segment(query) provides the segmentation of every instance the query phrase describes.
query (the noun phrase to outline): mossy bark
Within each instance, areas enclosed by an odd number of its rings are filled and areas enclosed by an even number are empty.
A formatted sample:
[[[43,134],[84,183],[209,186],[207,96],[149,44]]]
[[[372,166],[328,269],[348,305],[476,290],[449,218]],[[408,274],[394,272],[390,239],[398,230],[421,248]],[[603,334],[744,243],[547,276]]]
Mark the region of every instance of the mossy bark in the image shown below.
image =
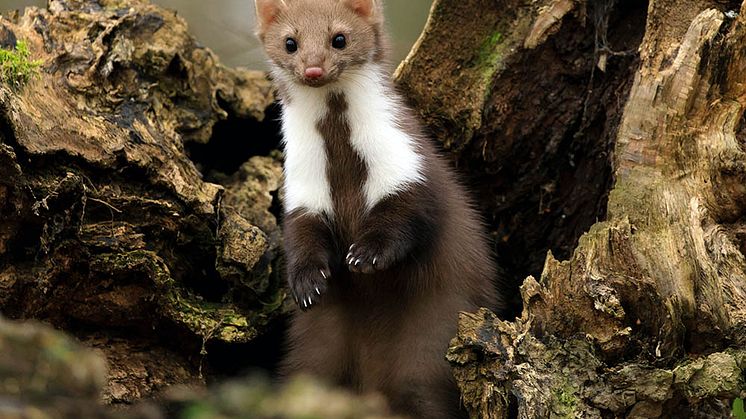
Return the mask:
[[[458,168],[467,176],[492,229],[501,263],[516,289],[527,273],[539,275],[548,249],[563,259],[571,255],[579,237],[597,220],[605,217],[608,192],[612,183],[611,157],[619,119],[639,61],[635,52],[644,34],[646,3],[635,0],[614,7],[614,0],[593,2],[508,0],[504,1],[473,0],[460,2],[435,1],[429,21],[418,44],[397,71],[398,82],[428,125],[430,131],[444,146]],[[597,65],[604,60],[604,72]]]
[[[273,156],[256,156],[233,176],[223,176],[224,185],[206,182],[187,151],[191,144],[210,144],[216,126],[229,119],[247,121],[256,129],[230,133],[220,140],[235,144],[274,143],[264,135],[265,113],[274,100],[270,83],[262,73],[228,69],[188,34],[185,22],[174,13],[141,1],[53,0],[46,9],[29,8],[16,19],[0,19],[0,43],[11,49],[19,39],[26,43],[33,59],[42,63],[39,73],[22,84],[0,82],[0,309],[7,317],[44,319],[107,353],[111,376],[105,398],[113,402],[128,402],[154,394],[172,383],[200,382],[205,347],[211,340],[233,344],[249,342],[263,332],[271,320],[283,314],[285,293],[277,278],[276,262],[279,239],[277,224],[270,210],[281,178],[280,162]]]
[[[581,129],[573,140],[608,148],[608,170],[614,177],[608,194],[596,188],[596,198],[603,201],[600,223],[586,214],[578,218],[587,230],[566,254],[561,247],[546,257],[539,280],[529,276],[521,286],[522,313],[513,321],[500,320],[488,311],[462,315],[459,334],[447,354],[473,418],[542,417],[690,417],[728,414],[732,400],[746,393],[746,237],[744,233],[746,206],[746,119],[746,3],[730,2],[651,0],[642,14],[625,22],[627,33],[644,33],[638,48],[627,48],[615,43],[612,31],[641,4],[584,1],[494,2],[436,0],[429,25],[418,48],[399,71],[400,84],[409,92],[447,148],[456,148],[456,161],[471,159],[470,169],[516,177],[503,169],[514,164],[511,147],[535,148],[535,143],[546,144],[543,128],[529,122],[519,129],[499,116],[504,112],[521,122],[529,111],[537,118],[563,121],[577,97],[570,94],[573,80],[559,80],[573,69],[557,51],[571,47],[576,23],[594,28],[581,36],[591,36],[592,50],[581,51],[590,62],[581,119],[604,123],[604,130]],[[458,44],[449,47],[474,54],[497,29],[508,53],[500,55],[501,64],[464,67],[464,55],[449,56],[435,46],[447,35]],[[467,71],[465,91],[456,93],[467,103],[427,98],[434,81],[455,68]],[[537,227],[523,224],[521,214],[507,220],[503,209],[520,207],[508,194],[500,205],[488,202],[481,184],[482,200],[497,229],[517,219],[509,236],[533,234]],[[589,193],[581,162],[559,169],[549,199],[562,188],[574,189],[569,198]],[[542,229],[556,230],[570,239],[576,228],[552,216],[556,204],[549,204],[550,211],[538,219]],[[556,148],[544,147],[530,160],[519,161],[519,165],[546,161]],[[540,95],[532,95],[534,76],[555,81]],[[592,100],[605,89],[615,89],[615,103]],[[557,244],[549,233],[534,251],[554,250]],[[448,129],[449,125],[471,124],[463,133]],[[526,246],[526,239],[505,238],[506,243]],[[472,146],[486,151],[474,164]],[[488,93],[477,80],[489,73]],[[525,68],[527,56],[543,66]],[[534,167],[547,177],[555,168]],[[490,150],[506,150],[506,154],[489,157]],[[517,70],[525,73],[519,80],[508,76]],[[469,122],[457,119],[466,108]],[[535,50],[547,61],[536,61]],[[614,69],[625,59],[625,69]],[[573,156],[592,160],[593,155]]]

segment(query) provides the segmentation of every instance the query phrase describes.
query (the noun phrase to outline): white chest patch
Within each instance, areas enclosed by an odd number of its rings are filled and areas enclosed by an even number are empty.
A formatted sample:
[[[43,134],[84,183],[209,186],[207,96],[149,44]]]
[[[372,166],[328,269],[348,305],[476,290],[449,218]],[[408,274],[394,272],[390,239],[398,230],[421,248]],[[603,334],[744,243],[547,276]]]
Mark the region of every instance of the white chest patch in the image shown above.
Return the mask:
[[[316,128],[317,122],[328,112],[327,99],[329,92],[336,91],[343,93],[348,105],[347,118],[351,132],[351,145],[364,162],[368,171],[365,184],[361,186],[368,210],[383,199],[404,190],[408,185],[424,181],[422,158],[415,141],[399,127],[396,119],[397,109],[401,106],[398,99],[386,90],[385,76],[378,67],[371,65],[360,70],[346,72],[337,84],[321,88],[313,88],[295,85],[289,89],[290,101],[284,106],[283,119],[283,130],[286,156],[285,165],[285,191],[286,211],[304,209],[310,212],[334,215],[332,193],[327,176],[328,161],[323,138]]]
[[[326,112],[326,92],[321,89],[303,88],[291,93],[291,102],[284,105],[282,117],[283,137],[285,148],[284,180],[285,208],[287,212],[299,209],[303,209],[313,213],[334,215],[333,205],[330,187],[327,176],[327,158],[324,140],[318,131],[316,125]]]

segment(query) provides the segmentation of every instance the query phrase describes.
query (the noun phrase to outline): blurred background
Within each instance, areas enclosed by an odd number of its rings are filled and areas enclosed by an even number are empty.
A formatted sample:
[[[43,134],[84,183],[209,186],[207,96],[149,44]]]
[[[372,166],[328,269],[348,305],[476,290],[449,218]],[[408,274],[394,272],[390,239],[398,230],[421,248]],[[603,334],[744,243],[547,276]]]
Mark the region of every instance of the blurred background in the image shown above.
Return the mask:
[[[257,39],[253,36],[254,18],[254,0],[221,0],[217,2],[209,2],[201,0],[150,0],[154,3],[177,11],[189,24],[191,32],[198,40],[218,54],[222,62],[230,66],[241,66],[253,69],[267,69]],[[389,31],[392,38],[393,54],[392,58],[396,64],[405,57],[416,40],[424,26],[432,0],[389,0],[386,4]],[[28,6],[44,7],[47,0],[0,0],[0,11],[17,9],[21,10]]]

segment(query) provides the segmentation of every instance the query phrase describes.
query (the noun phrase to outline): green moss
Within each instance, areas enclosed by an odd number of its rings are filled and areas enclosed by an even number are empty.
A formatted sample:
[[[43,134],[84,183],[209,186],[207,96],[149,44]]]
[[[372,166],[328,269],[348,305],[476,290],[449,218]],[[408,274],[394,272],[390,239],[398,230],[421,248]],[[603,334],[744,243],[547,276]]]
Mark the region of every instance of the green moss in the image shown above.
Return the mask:
[[[568,383],[563,386],[553,390],[552,394],[553,402],[553,412],[557,415],[553,417],[568,418],[568,419],[577,417],[576,412],[578,401],[576,393],[578,391]]]
[[[272,296],[273,300],[251,310],[241,309],[230,301],[218,303],[210,302],[204,300],[190,291],[173,283],[170,287],[165,289],[160,302],[162,310],[168,318],[181,324],[202,338],[205,342],[216,339],[228,343],[246,343],[257,337],[273,316],[274,312],[281,309],[282,304],[286,296],[284,291],[280,290]]]
[[[502,39],[502,34],[499,32],[495,32],[488,37],[483,43],[480,49],[480,61],[483,63],[490,63],[496,61],[499,56],[497,49],[498,44]]]
[[[746,411],[744,408],[744,400],[740,398],[738,398],[734,400],[733,404],[733,408],[732,412],[734,417],[737,419],[746,419]]]
[[[168,291],[163,302],[163,309],[169,318],[182,324],[206,341],[216,338],[226,342],[235,342],[244,343],[250,341],[258,335],[258,330],[253,326],[258,323],[262,325],[262,320],[254,313],[240,313],[233,304],[220,303],[212,303],[204,301],[187,290],[174,287]]]
[[[164,316],[182,325],[206,341],[217,339],[231,343],[245,343],[255,338],[259,333],[258,327],[266,326],[272,312],[280,307],[285,295],[280,290],[273,300],[261,307],[261,311],[241,310],[229,301],[219,303],[206,301],[174,280],[167,265],[155,252],[144,250],[137,250],[132,252],[96,255],[91,264],[92,270],[113,277],[136,274],[152,280],[158,292],[155,297]]]
[[[38,60],[30,60],[31,54],[28,45],[24,40],[18,40],[14,50],[0,49],[0,82],[7,84],[13,87],[20,87],[37,75],[41,66],[42,62]]]
[[[501,45],[503,38],[501,33],[497,31],[486,38],[482,43],[472,64],[472,66],[482,69],[482,77],[484,82],[489,82],[501,64],[500,57],[502,56]]]

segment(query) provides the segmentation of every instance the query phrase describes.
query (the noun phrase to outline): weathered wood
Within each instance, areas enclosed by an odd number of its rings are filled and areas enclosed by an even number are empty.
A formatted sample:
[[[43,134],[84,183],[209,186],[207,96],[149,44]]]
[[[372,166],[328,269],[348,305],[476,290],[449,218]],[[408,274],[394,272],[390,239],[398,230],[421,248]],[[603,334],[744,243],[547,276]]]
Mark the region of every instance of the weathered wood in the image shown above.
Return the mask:
[[[223,175],[224,185],[206,182],[190,156],[201,162],[203,155],[189,156],[191,145],[221,141],[230,144],[274,143],[261,125],[274,99],[270,84],[262,73],[224,68],[212,52],[198,45],[179,16],[143,1],[52,0],[46,9],[31,8],[15,21],[0,19],[0,27],[12,50],[16,39],[25,41],[42,67],[39,75],[24,84],[0,83],[0,289],[0,309],[7,317],[44,319],[106,352],[112,370],[105,398],[112,402],[128,402],[152,395],[173,383],[201,382],[205,345],[211,341],[245,344],[264,332],[270,320],[283,313],[284,290],[277,279],[275,264],[280,234],[270,208],[281,177],[280,163],[272,156],[256,156],[233,177]],[[220,131],[230,139],[212,137],[226,122],[251,127],[243,132]]]
[[[500,320],[487,311],[462,315],[460,332],[448,355],[474,418],[504,418],[517,411],[518,417],[685,417],[728,414],[730,400],[746,392],[746,265],[743,226],[746,199],[744,112],[746,104],[746,3],[652,0],[649,5],[638,68],[628,97],[616,97],[624,104],[622,117],[610,131],[614,133],[613,168],[615,184],[608,197],[608,216],[581,237],[571,257],[561,263],[550,252],[539,280],[529,277],[520,288],[524,311],[513,323]],[[595,14],[592,3],[574,2],[573,14],[559,1],[516,5],[509,16],[523,16],[528,22],[518,26],[532,31],[511,31],[512,57],[532,57],[529,47],[568,42],[567,24],[584,13]],[[445,35],[436,28],[467,20],[464,2],[438,1],[419,49],[406,65],[420,72],[441,56],[432,45]],[[463,140],[484,141],[478,134],[495,116],[484,102],[472,102],[476,124]],[[458,108],[440,100],[422,106],[429,121],[450,120]],[[492,74],[491,94],[501,91],[497,84],[520,58],[502,62],[502,70]],[[403,69],[404,87],[413,92],[423,91],[423,85]],[[479,9],[481,16],[495,16],[497,5],[484,3]],[[611,65],[617,56],[608,51],[606,59],[594,54],[599,66]],[[530,74],[511,89],[530,92]],[[486,140],[499,144],[513,137],[506,126],[505,136],[490,136]],[[554,103],[537,100],[537,104],[561,113]],[[621,5],[605,10],[612,15],[622,13]],[[552,66],[539,68],[552,77]],[[457,64],[459,57],[436,68]],[[511,164],[498,157],[493,164]],[[576,177],[573,188],[585,181]],[[414,98],[427,102],[425,94]],[[565,226],[553,225],[566,234]]]
[[[486,0],[451,1],[441,0],[434,3],[429,22],[417,46],[397,72],[398,81],[426,122],[431,132],[450,153],[459,169],[466,175],[492,228],[500,261],[515,287],[529,274],[539,275],[549,248],[562,259],[570,256],[579,236],[606,213],[607,194],[612,184],[611,157],[618,124],[637,64],[636,50],[644,33],[646,3],[632,0],[615,9],[613,1],[583,2],[506,0],[498,2]],[[605,61],[605,71],[596,68]]]

